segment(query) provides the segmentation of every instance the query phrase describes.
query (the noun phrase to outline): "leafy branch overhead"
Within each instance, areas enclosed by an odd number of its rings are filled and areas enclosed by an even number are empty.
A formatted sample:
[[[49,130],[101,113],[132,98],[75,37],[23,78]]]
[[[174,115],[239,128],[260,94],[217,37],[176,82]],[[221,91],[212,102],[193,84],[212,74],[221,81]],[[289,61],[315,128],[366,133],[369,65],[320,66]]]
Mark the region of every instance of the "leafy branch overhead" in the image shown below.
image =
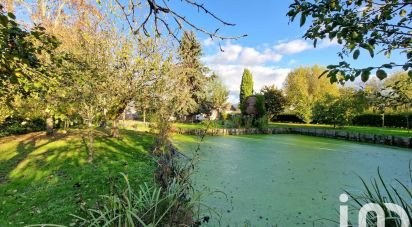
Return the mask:
[[[287,14],[292,22],[300,15],[300,26],[305,26],[307,19],[311,19],[309,27],[303,37],[314,41],[315,48],[318,40],[324,39],[337,40],[343,47],[339,54],[343,61],[338,64],[328,66],[328,70],[323,73],[329,77],[331,82],[337,82],[354,81],[356,77],[361,77],[362,81],[366,82],[369,78],[372,72],[376,70],[377,77],[382,80],[387,77],[386,70],[399,67],[408,72],[409,76],[412,77],[412,34],[411,30],[412,14],[411,8],[412,4],[410,0],[375,1],[365,0],[347,0],[343,1],[333,0],[317,0],[313,1],[301,0],[296,0],[289,7],[289,11]],[[400,53],[405,56],[405,62],[389,62],[385,64],[376,66],[368,66],[364,68],[354,68],[343,59],[349,57],[355,60],[361,55],[361,50],[365,50],[373,58],[375,55],[382,54],[389,58],[392,53]]]
[[[127,22],[129,27],[134,34],[137,34],[141,32],[147,36],[151,35],[150,29],[154,28],[154,35],[161,36],[163,29],[169,35],[178,41],[178,33],[187,29],[194,30],[207,35],[212,39],[222,40],[229,39],[236,39],[247,36],[246,34],[235,36],[227,36],[219,34],[220,28],[217,28],[213,31],[206,29],[195,23],[185,15],[175,9],[175,7],[170,6],[168,1],[144,0],[136,0],[126,1],[114,0],[116,4],[120,7],[122,13]],[[235,24],[227,22],[208,9],[203,3],[199,3],[195,0],[182,0],[182,3],[216,21],[224,26],[235,26]],[[96,0],[99,4],[100,0]]]

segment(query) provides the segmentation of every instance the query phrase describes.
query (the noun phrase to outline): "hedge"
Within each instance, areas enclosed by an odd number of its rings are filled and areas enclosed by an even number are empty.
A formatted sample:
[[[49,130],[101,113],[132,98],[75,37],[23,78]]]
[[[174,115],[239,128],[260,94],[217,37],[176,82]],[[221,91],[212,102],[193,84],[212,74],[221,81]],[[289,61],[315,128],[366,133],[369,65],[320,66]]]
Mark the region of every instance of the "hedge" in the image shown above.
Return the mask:
[[[386,127],[390,127],[407,128],[408,126],[408,120],[409,122],[409,128],[412,128],[412,113],[408,113],[406,114],[385,114],[384,117],[384,126]],[[352,121],[353,126],[354,125],[361,126],[370,126],[381,127],[382,125],[382,115],[380,114],[360,114],[362,115],[355,116]]]
[[[32,132],[45,130],[45,120],[43,119],[26,119],[18,117],[9,117],[1,124],[0,125],[0,136],[6,136],[16,134],[23,134]]]
[[[304,121],[295,114],[280,114],[276,116],[275,116],[270,120],[273,122],[279,122],[296,123],[305,123]]]

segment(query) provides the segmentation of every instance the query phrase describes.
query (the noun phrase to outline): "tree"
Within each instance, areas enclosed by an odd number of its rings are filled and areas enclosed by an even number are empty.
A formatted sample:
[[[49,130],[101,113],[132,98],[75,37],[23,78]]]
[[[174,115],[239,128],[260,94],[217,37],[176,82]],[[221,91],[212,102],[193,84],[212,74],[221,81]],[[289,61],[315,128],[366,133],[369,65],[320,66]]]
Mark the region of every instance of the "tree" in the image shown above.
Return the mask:
[[[352,120],[356,115],[361,114],[365,110],[367,106],[367,102],[365,97],[362,91],[358,91],[353,88],[341,88],[338,95],[332,95],[326,94],[320,99],[316,101],[313,107],[312,114],[313,112],[313,121],[317,123],[327,124],[331,124],[335,127],[350,124]]]
[[[14,97],[25,98],[31,96],[38,97],[40,104],[48,103],[47,97],[52,97],[48,94],[55,94],[61,79],[57,73],[62,61],[63,56],[56,51],[60,44],[57,38],[47,32],[45,28],[37,25],[28,30],[24,30],[20,24],[16,22],[14,14],[4,12],[0,3],[0,48],[2,49],[0,65],[0,93],[2,104],[10,106],[8,112],[2,110],[3,114],[11,114],[14,107],[10,105]],[[49,108],[44,111],[47,119],[46,129],[48,134],[53,133],[53,120]],[[2,116],[3,119],[8,116]]]
[[[181,71],[185,74],[182,75],[190,88],[192,98],[197,105],[192,107],[191,111],[188,113],[196,113],[199,109],[200,105],[204,100],[206,95],[206,91],[205,89],[207,80],[205,75],[206,67],[201,63],[200,59],[202,55],[202,50],[201,45],[195,36],[194,32],[185,31],[181,40],[178,52],[179,56],[180,66],[184,69]]]
[[[312,109],[315,102],[323,97],[327,94],[336,96],[340,94],[337,86],[329,83],[328,79],[323,77],[319,78],[324,68],[314,65],[316,66],[310,67],[300,67],[290,72],[287,77],[285,81],[284,89],[289,107],[292,111],[296,113],[301,119],[307,123],[310,123],[312,116]]]
[[[411,108],[412,102],[412,78],[408,77],[407,73],[401,72],[397,72],[390,77],[386,80],[384,82],[384,90],[388,90],[390,98],[393,100],[393,106],[400,108],[402,108],[406,111],[407,111]]]
[[[218,111],[218,113],[222,113],[221,112],[227,104],[227,100],[229,95],[229,92],[227,88],[222,82],[220,78],[214,75],[209,80],[207,84],[207,94],[205,103],[207,107],[205,108],[209,112],[214,109]]]
[[[47,90],[48,86],[54,79],[53,75],[49,73],[48,68],[49,64],[44,59],[50,59],[52,52],[58,47],[58,42],[56,38],[46,33],[44,28],[40,26],[36,26],[29,30],[24,30],[20,24],[14,20],[17,18],[11,13],[4,12],[0,3],[0,49],[2,50],[0,54],[0,96],[6,99],[16,94],[26,96],[34,92],[38,92],[42,90]]]
[[[407,125],[405,126],[409,129],[410,128],[409,115],[407,112],[411,110],[410,109],[412,104],[412,78],[407,75],[406,73],[402,72],[397,72],[390,77],[384,81],[384,87],[382,91],[380,91],[378,98],[379,102],[382,106],[383,112],[382,110],[383,115],[386,107],[390,107],[398,111],[402,110],[406,112],[405,116]],[[382,125],[384,125],[384,114],[383,119]]]
[[[265,105],[267,112],[269,115],[269,120],[271,119],[278,114],[284,111],[284,110],[286,103],[286,99],[284,95],[283,94],[282,90],[278,89],[273,85],[271,86],[265,86],[261,89],[261,93],[262,93],[265,99]]]
[[[359,56],[362,49],[367,51],[373,59],[375,53],[390,56],[392,52],[399,52],[405,55],[405,62],[391,62],[378,66],[371,65],[364,68],[352,68],[349,63],[343,61],[336,65],[329,65],[325,72],[332,82],[354,81],[356,77],[360,76],[365,83],[369,78],[372,71],[376,70],[377,77],[382,80],[388,76],[384,69],[391,69],[394,67],[402,67],[405,71],[409,70],[409,76],[412,76],[412,71],[408,69],[412,68],[412,42],[411,25],[412,19],[411,2],[406,0],[400,1],[391,1],[349,0],[345,1],[329,0],[296,0],[289,7],[288,16],[292,22],[300,14],[300,25],[303,26],[309,17],[311,20],[310,25],[303,37],[314,41],[315,48],[318,40],[328,38],[331,40],[336,39],[338,43],[344,45],[338,55],[343,59],[351,55],[356,60]]]
[[[350,103],[347,99],[343,98],[335,97],[330,95],[326,95],[323,99],[319,100],[314,104],[313,111],[313,121],[317,123],[332,124],[335,129],[337,125],[341,126],[345,125],[349,123],[352,116],[350,112]]]
[[[249,96],[253,95],[253,77],[251,73],[248,69],[244,69],[244,71],[242,77],[240,88],[240,107],[242,114],[245,114],[245,108],[246,108],[245,104],[246,100]]]
[[[150,57],[156,61],[152,63],[154,67],[150,69],[150,74],[155,78],[151,86],[151,95],[152,93],[151,101],[153,108],[153,113],[155,121],[154,126],[158,134],[155,152],[168,154],[169,150],[167,148],[171,126],[171,118],[177,116],[181,116],[189,114],[192,109],[192,107],[195,103],[192,98],[191,89],[184,77],[183,78],[185,68],[183,68],[173,62],[173,49],[169,47],[170,52],[164,53],[157,51]],[[155,43],[154,48],[159,48],[158,44]]]

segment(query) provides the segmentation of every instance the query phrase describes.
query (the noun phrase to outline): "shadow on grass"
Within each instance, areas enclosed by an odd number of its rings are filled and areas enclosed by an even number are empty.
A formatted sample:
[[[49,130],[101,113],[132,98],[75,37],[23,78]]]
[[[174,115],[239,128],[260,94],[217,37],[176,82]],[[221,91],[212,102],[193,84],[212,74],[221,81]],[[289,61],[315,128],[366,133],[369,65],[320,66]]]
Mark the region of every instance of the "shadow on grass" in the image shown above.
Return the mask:
[[[82,141],[83,132],[76,132],[65,135],[57,135],[53,137],[47,137],[40,133],[20,137],[17,145],[12,148],[17,153],[11,158],[0,162],[0,175],[3,180],[0,184],[0,201],[4,204],[0,205],[0,226],[12,226],[30,224],[49,223],[71,225],[74,219],[68,214],[78,214],[83,212],[82,208],[96,206],[100,195],[109,194],[111,187],[118,178],[120,171],[128,174],[131,180],[131,184],[136,186],[144,182],[154,183],[153,174],[155,166],[153,159],[148,153],[153,143],[153,135],[127,130],[122,130],[122,139],[113,139],[98,131],[95,141],[95,154],[93,163],[87,164],[87,150]]]
[[[42,132],[35,132],[37,133],[32,133],[25,135],[23,139],[19,139],[16,148],[16,153],[11,159],[0,161],[0,184],[6,183],[8,180],[8,176],[11,171],[20,163],[27,158],[28,155],[33,151],[47,145],[48,144],[61,139],[67,135],[61,134],[56,134],[52,136],[48,136]],[[18,137],[13,136],[14,139]],[[39,142],[38,146],[36,144]]]

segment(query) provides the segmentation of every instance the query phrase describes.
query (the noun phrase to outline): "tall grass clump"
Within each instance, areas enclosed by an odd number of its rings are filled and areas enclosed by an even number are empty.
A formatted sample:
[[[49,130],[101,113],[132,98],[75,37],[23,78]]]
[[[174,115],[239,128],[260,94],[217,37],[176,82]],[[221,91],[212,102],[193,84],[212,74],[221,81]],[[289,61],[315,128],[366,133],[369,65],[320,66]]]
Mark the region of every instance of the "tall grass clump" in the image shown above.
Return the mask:
[[[135,190],[130,186],[128,177],[122,174],[127,186],[122,192],[111,195],[102,196],[102,200],[100,205],[93,209],[87,209],[86,214],[82,216],[71,215],[80,220],[80,226],[100,227],[105,226],[117,227],[156,226],[192,226],[197,222],[193,221],[196,209],[200,203],[201,195],[195,195],[191,198],[186,195],[188,186],[186,183],[174,178],[167,188],[163,188],[158,186],[150,186],[147,184],[143,184]]]
[[[412,223],[412,169],[410,164],[409,169],[410,182],[406,183],[401,181],[397,179],[395,184],[390,184],[384,179],[378,168],[378,177],[374,179],[368,184],[365,180],[361,178],[363,185],[363,191],[360,195],[356,195],[352,193],[346,192],[351,198],[354,202],[352,209],[359,211],[362,206],[368,203],[374,203],[379,205],[384,210],[385,214],[385,227],[401,227],[403,226],[401,222],[400,217],[386,208],[385,203],[391,203],[396,204],[402,207],[407,214],[410,223]],[[376,214],[373,212],[369,212],[367,216],[367,225],[371,227],[376,226],[377,220]]]

